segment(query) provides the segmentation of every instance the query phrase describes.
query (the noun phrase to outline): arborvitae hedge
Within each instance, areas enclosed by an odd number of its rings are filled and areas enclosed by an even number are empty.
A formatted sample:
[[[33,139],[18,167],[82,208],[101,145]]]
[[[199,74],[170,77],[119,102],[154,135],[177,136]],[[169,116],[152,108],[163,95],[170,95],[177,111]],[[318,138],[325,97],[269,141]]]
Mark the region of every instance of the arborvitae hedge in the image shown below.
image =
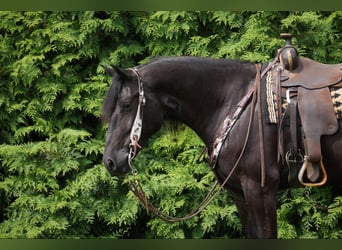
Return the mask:
[[[342,12],[229,12],[223,11],[95,12],[84,12],[0,12],[0,231],[0,238],[218,238],[241,238],[241,228],[236,208],[228,193],[222,192],[199,217],[181,223],[169,224],[152,217],[127,189],[125,178],[109,177],[101,161],[104,144],[104,128],[99,119],[102,101],[110,83],[110,78],[99,64],[127,67],[146,62],[155,56],[184,55],[236,58],[258,62],[270,61],[283,42],[279,37],[280,32],[291,32],[294,36],[294,43],[301,54],[326,63],[342,62],[341,39]],[[176,134],[165,128],[151,140],[150,146],[144,149],[134,163],[138,169],[141,182],[151,200],[164,211],[173,215],[181,215],[195,207],[201,200],[213,182],[213,177],[206,164],[197,160],[203,145],[193,132],[182,126]],[[342,207],[337,207],[327,210],[323,206],[334,206],[341,201],[341,190],[328,188],[286,190],[279,192],[279,238],[342,238],[341,223]]]

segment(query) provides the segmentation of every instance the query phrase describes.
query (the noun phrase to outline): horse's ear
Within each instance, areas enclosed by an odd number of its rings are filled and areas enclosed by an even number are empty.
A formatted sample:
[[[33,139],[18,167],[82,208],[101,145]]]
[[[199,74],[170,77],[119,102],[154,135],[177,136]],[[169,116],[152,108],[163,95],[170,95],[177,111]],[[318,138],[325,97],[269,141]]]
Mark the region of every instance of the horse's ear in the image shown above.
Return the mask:
[[[128,79],[128,77],[122,69],[114,65],[110,65],[112,66],[110,68],[103,65],[100,66],[103,67],[107,73],[109,73],[111,76],[115,76],[117,74],[119,75],[121,79]]]
[[[112,66],[111,68],[105,66],[101,64],[100,66],[105,69],[106,72],[112,76],[116,73],[115,72]]]

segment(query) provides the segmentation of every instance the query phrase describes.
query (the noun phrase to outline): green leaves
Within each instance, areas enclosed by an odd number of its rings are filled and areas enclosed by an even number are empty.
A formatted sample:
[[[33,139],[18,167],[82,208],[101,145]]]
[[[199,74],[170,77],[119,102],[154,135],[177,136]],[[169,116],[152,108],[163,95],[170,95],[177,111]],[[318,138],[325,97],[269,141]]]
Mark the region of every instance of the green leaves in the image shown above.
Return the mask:
[[[104,236],[117,237],[125,232],[114,224],[107,228],[111,220],[106,214],[116,214],[115,204],[119,197],[124,198],[118,194],[117,181],[109,176],[101,161],[104,144],[104,131],[99,120],[102,101],[108,87],[109,78],[102,73],[97,74],[98,64],[107,54],[101,53],[102,42],[118,35],[109,33],[114,30],[123,30],[109,27],[109,23],[116,26],[106,14],[103,19],[96,18],[94,12],[0,12],[3,21],[0,25],[1,40],[0,47],[3,55],[0,59],[0,104],[1,140],[0,153],[0,197],[6,197],[6,203],[1,203],[1,211],[5,211],[0,223],[0,238],[63,238]],[[106,47],[107,52],[118,45],[114,43]],[[122,13],[112,13],[120,19]],[[117,223],[123,225],[123,221],[119,218]],[[126,226],[131,223],[125,219]],[[106,28],[102,30],[104,21]]]
[[[338,222],[342,214],[341,197],[332,198],[332,187],[327,187],[323,188],[309,188],[280,191],[284,195],[281,199],[281,205],[278,211],[279,235],[282,238],[290,239],[301,238],[307,239],[308,238],[341,238],[341,229]]]
[[[89,132],[78,130],[66,129],[43,142],[29,143],[19,146],[1,145],[0,149],[3,171],[8,172],[8,177],[0,183],[0,190],[4,191],[13,200],[7,209],[7,219],[0,225],[0,237],[5,238],[55,238],[76,237],[75,232],[79,232],[78,237],[92,236],[87,231],[81,232],[77,228],[79,224],[85,224],[83,226],[96,228],[97,219],[107,218],[100,211],[108,204],[99,202],[102,196],[106,197],[112,208],[116,201],[116,189],[117,181],[110,178],[107,172],[102,165],[96,165],[98,151],[87,149],[92,144],[103,147],[102,141],[90,140]],[[108,218],[107,223],[112,223]],[[115,224],[112,229],[115,231]]]
[[[294,43],[300,54],[327,63],[342,62],[340,29],[342,22],[342,11],[326,12],[286,12],[172,11],[130,12],[126,11],[46,12],[13,12],[1,11],[0,16],[0,190],[0,238],[161,238],[242,238],[242,230],[235,204],[225,192],[221,194],[197,217],[181,223],[169,224],[153,217],[127,189],[126,181],[120,178],[110,177],[102,163],[105,132],[100,120],[102,102],[110,83],[110,78],[100,66],[113,64],[120,67],[130,67],[148,61],[155,56],[187,55],[232,58],[261,62],[269,61],[284,43],[279,37],[280,32],[291,32],[294,36]],[[201,140],[187,127],[180,126],[176,132],[165,127],[151,139],[149,147],[145,147],[133,164],[138,170],[141,183],[151,201],[167,214],[181,216],[194,209],[202,200],[212,185],[214,178],[206,163],[198,160],[203,147]],[[318,189],[310,194],[312,199],[331,208],[323,211],[316,207],[300,189],[280,192],[278,216],[280,238],[342,238],[340,223],[341,218],[341,190]]]

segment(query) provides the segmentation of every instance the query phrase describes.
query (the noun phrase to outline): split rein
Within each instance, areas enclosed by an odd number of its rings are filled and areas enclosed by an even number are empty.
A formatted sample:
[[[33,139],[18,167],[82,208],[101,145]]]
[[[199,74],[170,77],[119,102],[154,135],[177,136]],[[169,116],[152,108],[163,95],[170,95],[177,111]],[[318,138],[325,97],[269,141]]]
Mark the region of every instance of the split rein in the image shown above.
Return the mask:
[[[236,107],[232,116],[227,116],[220,128],[219,133],[213,144],[213,149],[209,159],[209,164],[213,171],[216,165],[221,148],[227,136],[244,110],[247,106],[250,99],[252,98],[251,105],[251,110],[248,124],[247,133],[242,150],[232,169],[216,191],[215,190],[219,184],[217,179],[201,203],[191,212],[189,214],[182,217],[175,217],[165,214],[157,208],[149,201],[147,196],[139,182],[137,169],[132,165],[132,161],[135,157],[137,153],[137,148],[141,148],[139,141],[142,131],[143,107],[146,101],[144,94],[143,84],[139,72],[135,67],[131,69],[137,77],[139,98],[137,112],[131,129],[130,138],[128,161],[134,179],[132,180],[127,176],[128,187],[141,202],[145,206],[146,210],[151,212],[156,216],[161,219],[168,222],[179,222],[193,218],[205,209],[215,197],[219,194],[226,184],[239,164],[246,148],[250,133],[254,112],[254,108],[257,102],[257,94],[260,88],[260,80],[264,75],[274,64],[272,61],[264,71],[260,75],[260,65],[256,64],[256,70],[257,72],[254,84],[250,88],[245,96],[241,100]],[[260,150],[262,163],[261,165],[262,179],[261,183],[264,184],[264,178],[263,149]],[[259,120],[259,133],[261,124]],[[259,106],[259,114],[261,112]],[[262,136],[259,140],[262,141]],[[263,144],[261,143],[262,148],[263,148]]]

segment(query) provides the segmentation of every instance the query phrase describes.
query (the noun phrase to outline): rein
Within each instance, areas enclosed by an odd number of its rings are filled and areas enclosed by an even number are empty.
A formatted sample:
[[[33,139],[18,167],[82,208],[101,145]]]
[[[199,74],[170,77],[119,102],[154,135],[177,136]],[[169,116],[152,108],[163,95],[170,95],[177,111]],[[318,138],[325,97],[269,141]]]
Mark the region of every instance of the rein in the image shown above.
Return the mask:
[[[177,222],[187,220],[192,218],[199,214],[220,192],[225,186],[240,162],[245,151],[251,130],[254,113],[254,108],[257,102],[257,93],[259,89],[260,81],[261,77],[269,70],[274,63],[272,62],[260,75],[260,64],[255,65],[257,73],[254,84],[250,88],[247,93],[238,104],[231,119],[229,114],[225,119],[213,144],[213,149],[208,162],[213,171],[216,165],[221,148],[226,138],[246,107],[252,96],[250,117],[249,118],[247,132],[243,147],[238,158],[228,175],[216,191],[215,190],[218,185],[217,177],[212,187],[204,199],[194,210],[184,217],[176,217],[170,216],[157,209],[153,204],[149,202],[147,197],[138,179],[138,171],[133,167],[132,162],[137,153],[137,148],[141,148],[138,142],[141,136],[142,128],[143,107],[145,104],[146,100],[144,95],[143,84],[141,77],[138,71],[135,67],[130,69],[136,74],[138,80],[139,98],[137,112],[131,129],[130,138],[128,161],[134,180],[132,181],[128,176],[126,176],[129,188],[134,194],[143,204],[147,210],[152,212],[155,216],[168,222]],[[264,173],[264,168],[262,162],[262,173]],[[263,154],[262,149],[260,154]]]

